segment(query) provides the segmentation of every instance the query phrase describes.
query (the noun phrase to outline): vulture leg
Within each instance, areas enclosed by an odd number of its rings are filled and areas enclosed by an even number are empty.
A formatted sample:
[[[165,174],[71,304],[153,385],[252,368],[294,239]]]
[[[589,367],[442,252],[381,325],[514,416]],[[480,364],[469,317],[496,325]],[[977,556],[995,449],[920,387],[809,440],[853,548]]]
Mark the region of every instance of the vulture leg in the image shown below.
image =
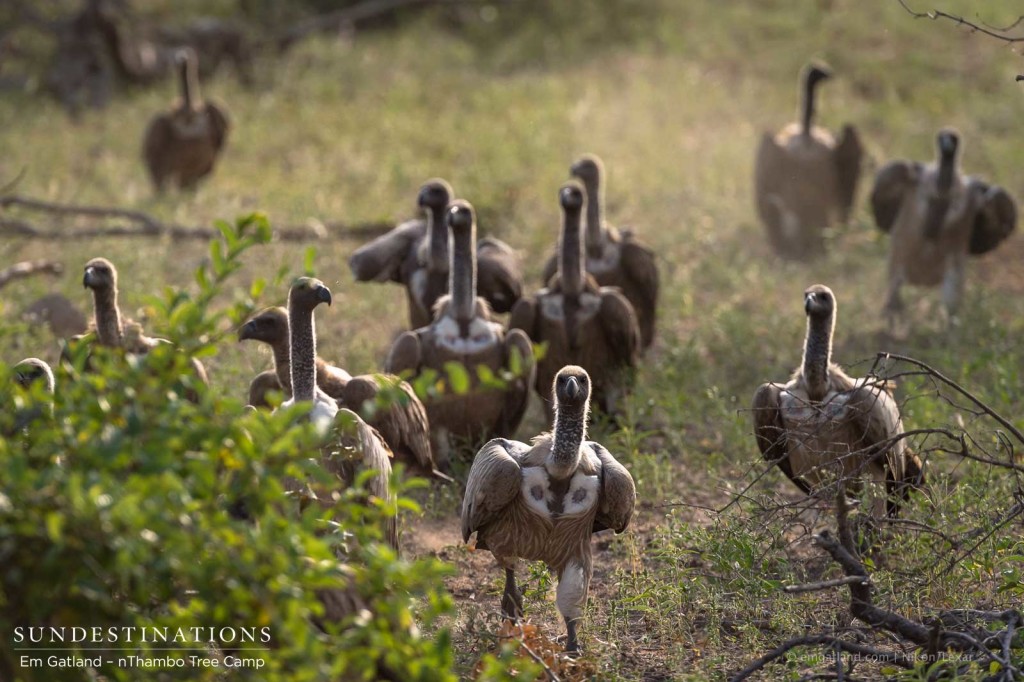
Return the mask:
[[[571,561],[561,572],[556,593],[556,604],[566,623],[567,635],[566,652],[575,654],[579,653],[580,649],[577,637],[576,624],[582,617],[591,578],[591,568],[588,562],[584,565]]]
[[[501,603],[502,612],[504,616],[516,622],[523,617],[524,613],[522,595],[517,586],[513,568],[505,568],[505,574],[506,578],[504,591]]]
[[[948,265],[944,275],[942,287],[942,299],[946,314],[945,322],[948,326],[958,309],[964,286],[964,268],[965,264],[963,258],[954,257],[953,262]]]
[[[890,273],[888,290],[885,304],[883,309],[886,317],[889,336],[893,338],[902,338],[905,332],[903,328],[904,316],[904,304],[900,295],[900,290],[903,284],[904,276],[897,266],[895,270]]]

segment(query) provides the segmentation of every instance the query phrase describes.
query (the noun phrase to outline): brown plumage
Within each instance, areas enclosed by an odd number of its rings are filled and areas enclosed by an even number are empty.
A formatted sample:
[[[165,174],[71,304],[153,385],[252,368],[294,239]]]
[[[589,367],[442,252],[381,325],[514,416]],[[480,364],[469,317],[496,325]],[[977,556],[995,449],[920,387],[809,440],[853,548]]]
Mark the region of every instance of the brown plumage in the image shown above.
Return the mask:
[[[431,324],[436,302],[448,292],[449,274],[449,235],[444,216],[445,210],[454,195],[449,184],[441,179],[433,179],[422,185],[418,197],[418,207],[425,212],[425,218],[406,222],[356,250],[349,259],[349,265],[357,281],[397,282],[406,288],[411,326],[414,330]],[[478,292],[488,303],[494,312],[508,313],[522,292],[521,266],[516,252],[502,241],[492,238],[482,238],[476,244],[478,267]]]
[[[315,362],[318,388],[338,402],[340,406],[353,410],[380,432],[394,454],[417,474],[446,477],[437,470],[430,446],[430,429],[426,410],[410,385],[395,376],[380,374],[353,377],[344,370],[329,364],[318,356]],[[249,403],[257,407],[270,407],[265,394],[272,390],[281,391],[286,398],[291,395],[288,312],[285,308],[275,307],[262,311],[248,321],[239,331],[239,341],[250,339],[267,343],[272,349],[275,365],[275,371],[261,373],[251,381],[249,392]],[[391,403],[386,407],[377,407],[378,398],[382,393]]]
[[[956,313],[963,290],[967,256],[989,252],[1009,236],[1016,226],[1017,212],[1015,201],[1003,188],[961,174],[956,166],[960,138],[954,130],[944,129],[937,136],[938,160],[930,165],[901,160],[889,162],[878,171],[871,194],[871,205],[878,228],[891,235],[888,293],[885,306],[891,332],[902,336],[902,316],[904,308],[900,295],[901,285],[940,286],[947,319]]]
[[[788,125],[775,135],[765,133],[758,149],[755,167],[755,192],[758,215],[766,228],[771,245],[781,256],[800,259],[824,252],[823,228],[848,219],[854,202],[863,154],[863,149],[855,128],[848,124],[843,127],[838,142],[827,130],[812,125],[816,85],[832,75],[821,66],[811,65],[805,69],[801,80],[802,100],[802,117],[800,122]]]
[[[804,294],[807,325],[803,362],[787,384],[765,383],[756,391],[753,403],[755,438],[765,459],[775,464],[806,494],[817,492],[841,479],[848,490],[858,488],[865,477],[885,487],[885,497],[876,496],[872,512],[879,519],[884,509],[891,517],[897,515],[901,501],[906,499],[910,488],[923,485],[922,463],[908,448],[905,439],[897,438],[904,430],[899,411],[889,383],[869,377],[853,379],[831,360],[831,341],[835,323],[836,304],[832,290],[822,285],[813,285]]]
[[[444,380],[444,394],[427,399],[426,406],[436,446],[446,445],[448,435],[477,442],[497,436],[506,437],[514,434],[525,412],[534,370],[532,346],[526,335],[518,330],[506,331],[498,324],[492,321],[487,303],[476,295],[475,215],[471,206],[465,201],[454,201],[448,209],[447,223],[452,232],[452,247],[450,251],[450,294],[439,301],[433,322],[428,326],[404,333],[394,342],[386,362],[386,371],[398,374],[405,372],[417,377],[426,370],[435,370],[447,379],[449,363],[460,363],[469,374],[468,392],[456,394],[450,382]],[[478,373],[482,368],[499,377],[516,363],[512,356],[518,356],[518,375],[507,379],[505,387],[484,387]]]
[[[634,483],[628,471],[601,444],[586,440],[591,385],[586,370],[569,365],[558,372],[551,387],[556,406],[552,432],[534,438],[531,445],[504,439],[492,440],[477,453],[468,476],[461,517],[464,542],[477,533],[476,548],[489,549],[507,575],[501,610],[508,618],[517,619],[523,615],[522,597],[514,582],[517,559],[544,561],[559,581],[556,603],[568,629],[567,651],[578,651],[576,624],[583,614],[592,573],[591,534],[608,528],[620,534],[628,525],[634,509],[636,495]]]
[[[62,294],[52,293],[41,297],[28,306],[22,315],[24,319],[33,324],[47,324],[54,335],[60,338],[67,338],[85,333],[88,327],[88,322],[84,313]]]
[[[553,406],[547,400],[551,384],[557,372],[566,365],[580,365],[591,375],[595,405],[610,414],[618,413],[620,400],[628,389],[632,372],[637,362],[640,348],[640,334],[635,313],[630,303],[617,288],[599,287],[584,268],[583,241],[580,223],[585,197],[579,183],[571,180],[560,189],[563,222],[559,244],[559,270],[546,287],[518,302],[510,318],[510,327],[525,331],[534,342],[549,344],[545,355],[537,364],[536,390],[542,397],[549,420],[553,415]]]
[[[654,341],[659,290],[659,274],[653,251],[637,239],[632,230],[626,229],[619,230],[604,221],[604,165],[596,155],[588,154],[583,156],[570,167],[570,174],[582,182],[586,193],[586,207],[585,246],[587,274],[601,287],[618,287],[633,307],[639,327],[643,349],[649,347]],[[543,281],[546,286],[558,270],[558,253],[548,260],[543,272]]]
[[[338,476],[340,484],[346,488],[351,487],[361,471],[371,471],[375,473],[366,484],[368,493],[382,500],[394,499],[388,484],[391,474],[390,451],[380,434],[349,409],[340,409],[337,402],[317,387],[316,380],[316,339],[314,317],[314,309],[321,303],[332,304],[331,291],[320,280],[302,276],[293,285],[289,293],[290,375],[293,394],[279,409],[285,410],[299,404],[308,404],[307,416],[313,424],[333,441],[321,450],[321,462],[326,470]],[[398,552],[397,514],[386,519],[383,537]],[[320,491],[306,489],[302,491],[313,494],[327,506],[334,505],[330,490]]]
[[[83,286],[92,291],[94,307],[94,316],[90,326],[96,342],[104,346],[121,349],[128,354],[144,355],[160,344],[171,344],[169,340],[145,335],[141,325],[123,316],[118,303],[118,274],[114,265],[106,258],[94,258],[85,264],[83,279]],[[194,375],[204,384],[209,385],[208,377],[204,366],[197,358],[190,359]],[[70,342],[77,343],[89,339],[90,334],[71,337]],[[199,398],[190,388],[185,396],[194,401]],[[61,355],[65,360],[69,356],[65,353]]]
[[[168,183],[184,189],[194,188],[200,179],[211,173],[225,143],[230,125],[225,111],[216,104],[201,99],[195,54],[189,47],[179,52],[176,58],[181,87],[181,100],[177,101],[169,111],[158,114],[151,120],[146,130],[143,143],[143,156],[156,191],[162,191]]]

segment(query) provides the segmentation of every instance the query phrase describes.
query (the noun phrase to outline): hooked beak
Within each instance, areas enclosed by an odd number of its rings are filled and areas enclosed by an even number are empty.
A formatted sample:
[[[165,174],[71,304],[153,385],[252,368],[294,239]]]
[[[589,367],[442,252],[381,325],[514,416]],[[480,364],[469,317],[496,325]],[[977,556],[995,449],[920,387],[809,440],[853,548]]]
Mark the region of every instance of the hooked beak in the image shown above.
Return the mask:
[[[805,312],[809,314],[816,300],[816,296],[814,292],[805,294]]]
[[[329,289],[325,286],[320,286],[317,291],[317,295],[320,302],[324,302],[331,306],[332,302],[332,295]]]
[[[255,326],[252,320],[243,325],[240,329],[238,333],[238,340],[239,342],[253,338],[253,334],[255,331]]]
[[[83,288],[90,288],[91,280],[92,280],[94,271],[92,267],[85,268],[83,279]]]
[[[566,387],[566,392],[569,398],[574,401],[578,398],[581,392],[581,388],[576,377],[569,377]]]

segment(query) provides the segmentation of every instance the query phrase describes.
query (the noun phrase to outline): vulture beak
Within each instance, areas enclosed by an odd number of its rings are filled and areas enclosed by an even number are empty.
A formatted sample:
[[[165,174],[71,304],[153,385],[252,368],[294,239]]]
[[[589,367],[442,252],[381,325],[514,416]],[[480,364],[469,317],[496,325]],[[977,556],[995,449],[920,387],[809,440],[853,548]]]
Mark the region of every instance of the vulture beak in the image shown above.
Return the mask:
[[[92,277],[94,271],[92,267],[85,268],[83,279],[83,288],[89,288]]]
[[[318,301],[327,303],[329,307],[332,303],[332,296],[330,290],[325,286],[320,286],[317,291]]]
[[[238,341],[242,341],[252,339],[255,331],[255,326],[252,320],[243,325],[240,329],[238,333]]]
[[[417,198],[417,203],[418,207],[422,208],[426,208],[431,207],[429,203],[428,198],[430,191],[430,187],[423,187],[420,191]]]
[[[814,291],[809,293],[805,294],[805,312],[810,315],[812,306],[816,303],[816,297]]]
[[[566,386],[566,393],[570,400],[575,401],[579,396],[581,392],[581,388],[576,377],[569,377]]]

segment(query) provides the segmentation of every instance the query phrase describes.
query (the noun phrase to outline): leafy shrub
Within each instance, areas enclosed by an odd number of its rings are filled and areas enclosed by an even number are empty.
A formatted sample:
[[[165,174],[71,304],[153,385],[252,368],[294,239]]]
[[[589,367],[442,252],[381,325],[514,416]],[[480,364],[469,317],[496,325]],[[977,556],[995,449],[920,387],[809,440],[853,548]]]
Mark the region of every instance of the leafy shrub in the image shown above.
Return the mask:
[[[252,217],[220,226],[224,240],[212,243],[210,264],[197,273],[198,294],[168,289],[159,303],[155,327],[178,342],[179,348],[163,345],[144,357],[128,358],[113,349],[92,348],[89,373],[82,371],[85,349],[75,355],[73,368],[58,368],[52,415],[45,409],[23,429],[15,423],[36,402],[49,400],[41,387],[16,388],[8,369],[0,368],[0,406],[0,434],[0,461],[4,473],[0,498],[0,680],[88,679],[85,669],[21,668],[21,655],[48,656],[19,648],[68,646],[60,655],[88,655],[90,647],[125,647],[131,651],[104,652],[106,661],[131,654],[217,659],[220,667],[158,668],[163,679],[211,680],[224,678],[226,655],[263,660],[254,680],[373,679],[380,664],[402,680],[451,680],[452,655],[448,632],[437,621],[452,605],[440,582],[445,569],[435,560],[404,561],[380,540],[379,521],[396,510],[385,501],[359,502],[359,490],[342,493],[331,510],[312,504],[300,513],[285,492],[285,477],[325,476],[307,457],[319,445],[312,426],[295,423],[296,412],[245,413],[241,402],[214,388],[207,390],[189,378],[189,355],[214,356],[224,312],[210,309],[247,250],[270,240],[270,228],[262,218]],[[25,627],[118,628],[118,641],[52,644],[17,642],[11,632]],[[311,624],[323,614],[317,590],[353,588],[367,608],[327,631]],[[124,628],[190,628],[203,627],[198,643],[127,643]],[[208,643],[208,628],[254,628],[262,635],[253,643]],[[225,312],[237,324],[255,307],[263,284],[258,282]],[[156,672],[104,664],[99,671],[113,681],[156,677]],[[199,392],[198,404],[183,399],[188,388]],[[198,651],[160,651],[171,645],[195,647]],[[248,520],[236,518],[241,500]]]

